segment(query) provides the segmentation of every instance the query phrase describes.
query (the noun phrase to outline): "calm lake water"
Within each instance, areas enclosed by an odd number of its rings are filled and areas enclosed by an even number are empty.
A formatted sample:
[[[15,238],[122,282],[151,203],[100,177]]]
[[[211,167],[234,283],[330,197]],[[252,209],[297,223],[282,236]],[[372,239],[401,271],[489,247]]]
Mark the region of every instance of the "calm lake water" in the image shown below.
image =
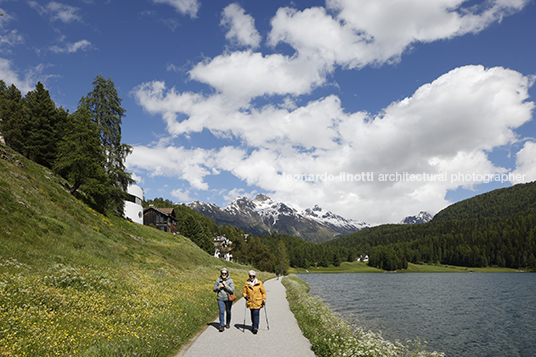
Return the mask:
[[[310,294],[320,297],[336,312],[347,318],[357,320],[357,324],[375,332],[381,331],[384,338],[390,341],[420,338],[428,342],[426,350],[444,352],[447,357],[519,357],[536,356],[536,273],[408,273],[404,274],[298,274],[300,278],[310,285]]]

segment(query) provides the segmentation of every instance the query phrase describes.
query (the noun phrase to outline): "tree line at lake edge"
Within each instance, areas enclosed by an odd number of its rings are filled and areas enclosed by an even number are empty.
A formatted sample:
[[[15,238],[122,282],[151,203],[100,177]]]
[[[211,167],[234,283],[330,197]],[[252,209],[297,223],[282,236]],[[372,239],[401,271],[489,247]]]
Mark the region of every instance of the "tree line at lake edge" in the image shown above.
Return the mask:
[[[405,226],[401,225],[384,225],[364,230],[326,243],[333,246],[349,247],[368,252],[370,258],[369,265],[386,270],[406,269],[408,263],[436,263],[455,266],[482,267],[494,266],[536,271],[536,182],[531,182],[493,191],[453,204],[437,214],[431,222],[425,224]]]

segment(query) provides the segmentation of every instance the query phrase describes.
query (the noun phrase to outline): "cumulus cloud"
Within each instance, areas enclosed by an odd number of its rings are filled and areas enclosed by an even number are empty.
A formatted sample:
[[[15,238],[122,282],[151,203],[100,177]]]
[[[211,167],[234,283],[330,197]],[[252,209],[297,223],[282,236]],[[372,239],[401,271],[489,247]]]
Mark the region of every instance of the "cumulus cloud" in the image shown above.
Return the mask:
[[[300,11],[288,7],[279,9],[271,22],[272,28],[268,36],[268,44],[276,48],[279,43],[289,44],[296,52],[290,56],[278,53],[267,55],[250,51],[240,51],[222,54],[197,64],[190,72],[191,79],[208,84],[229,98],[240,98],[247,103],[252,98],[265,95],[304,95],[326,83],[327,77],[339,66],[350,69],[399,61],[403,53],[414,44],[430,42],[478,32],[507,15],[522,8],[528,2],[520,0],[506,0],[486,2],[484,6],[463,8],[464,0],[450,0],[436,1],[418,0],[373,2],[362,0],[356,1],[335,0],[327,2],[327,7],[314,7]],[[257,44],[257,34],[250,16],[238,5],[232,4],[225,8],[222,23],[231,26],[227,36],[240,44]]]
[[[500,21],[503,17],[521,9],[527,4],[529,0],[492,0],[479,5],[464,7],[466,0],[441,0],[437,1],[419,0],[388,0],[371,2],[366,0],[327,0],[327,8],[315,7],[299,11],[292,8],[280,8],[272,21],[272,30],[268,39],[272,47],[282,42],[291,45],[302,56],[320,56],[328,62],[352,68],[360,68],[367,65],[398,61],[405,50],[413,43],[423,43],[452,38],[469,33],[477,33],[492,24]]]
[[[516,170],[511,173],[514,175],[519,175],[524,180],[521,182],[530,182],[536,180],[536,143],[533,141],[527,141],[524,145],[522,149],[517,153],[516,158]],[[518,182],[511,182],[514,183],[520,183]]]
[[[210,94],[177,91],[162,81],[147,82],[133,89],[132,95],[147,112],[163,117],[170,137],[151,146],[136,146],[128,161],[131,168],[151,174],[175,177],[188,182],[192,190],[210,190],[206,177],[226,171],[246,184],[304,208],[319,203],[327,207],[335,207],[338,213],[371,223],[398,222],[402,217],[424,210],[434,213],[448,204],[444,196],[450,190],[462,187],[470,189],[481,183],[482,175],[503,174],[508,170],[491,161],[488,154],[494,149],[520,141],[515,130],[532,119],[534,104],[528,100],[532,79],[518,72],[500,67],[488,68],[477,65],[457,68],[418,88],[411,96],[386,106],[377,116],[364,111],[347,112],[336,94],[331,94],[300,104],[301,97],[326,84],[329,76],[336,68],[355,69],[398,61],[409,46],[478,32],[524,6],[527,1],[517,0],[488,1],[478,6],[465,7],[463,0],[420,0],[368,2],[363,0],[327,0],[326,8],[314,7],[300,11],[290,8],[280,8],[272,20],[268,41],[275,53],[263,54],[251,49],[224,53],[196,64],[189,72],[190,79],[210,86],[216,90]],[[256,33],[252,19],[240,6],[233,4],[224,9],[222,23],[229,28],[229,38],[243,45],[259,43],[250,39]],[[214,149],[187,148],[174,144],[174,139],[208,131],[216,138],[234,144]],[[527,142],[518,155],[518,172],[530,170],[533,147]],[[292,54],[277,53],[278,45],[284,43],[295,50]],[[257,105],[253,99],[270,97],[269,104]],[[226,198],[239,191],[231,189],[220,194]],[[185,196],[186,190],[182,189],[175,194]]]
[[[158,3],[165,4],[169,5],[175,8],[180,14],[188,15],[193,18],[197,17],[197,13],[199,9],[200,5],[199,1],[195,0],[153,0],[154,3]]]
[[[244,46],[254,48],[258,47],[262,39],[255,27],[254,20],[252,16],[245,13],[245,10],[239,5],[234,3],[227,6],[222,13],[221,25],[229,29],[225,37],[232,42],[240,46]]]
[[[204,180],[214,169],[227,171],[245,182],[295,202],[315,201],[324,196],[326,202],[333,201],[341,211],[353,217],[368,217],[376,221],[385,216],[385,212],[370,212],[362,202],[375,201],[389,205],[398,200],[416,211],[427,209],[433,212],[446,205],[445,191],[461,186],[469,188],[480,183],[478,177],[451,182],[452,175],[477,173],[481,175],[506,172],[504,168],[495,166],[487,156],[491,149],[518,141],[514,129],[531,120],[534,103],[527,101],[531,80],[517,72],[499,67],[487,69],[482,66],[467,66],[452,70],[430,83],[423,85],[409,98],[390,104],[376,118],[365,112],[346,113],[341,107],[340,99],[333,95],[313,101],[292,110],[271,105],[247,111],[231,106],[218,94],[207,97],[191,93],[178,93],[161,82],[148,83],[137,88],[134,94],[139,103],[151,113],[163,115],[173,135],[182,135],[206,129],[240,139],[250,151],[232,147],[210,150],[167,147],[153,148],[135,147],[132,155],[135,166],[153,173],[178,177],[187,180],[195,189],[209,189]],[[380,176],[396,173],[419,174],[422,179],[413,181],[398,179],[380,181]],[[296,176],[330,174],[333,179],[295,180]],[[375,179],[367,182],[360,173],[372,173]],[[142,159],[147,150],[166,151],[151,154]],[[348,174],[342,180],[340,172]],[[283,173],[292,178],[288,181]]]
[[[230,99],[239,99],[248,102],[253,98],[264,95],[283,95],[287,94],[300,95],[309,93],[316,87],[324,83],[326,70],[324,61],[316,61],[307,59],[290,57],[280,54],[263,55],[257,52],[247,51],[240,51],[220,55],[212,59],[197,64],[190,72],[190,77],[194,80],[210,85]]]

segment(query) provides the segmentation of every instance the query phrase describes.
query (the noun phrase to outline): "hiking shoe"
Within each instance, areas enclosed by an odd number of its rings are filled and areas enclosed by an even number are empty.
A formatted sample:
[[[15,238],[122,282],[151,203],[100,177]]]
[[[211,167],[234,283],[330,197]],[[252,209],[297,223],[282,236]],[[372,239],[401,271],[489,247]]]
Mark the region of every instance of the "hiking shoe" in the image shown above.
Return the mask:
[[[228,330],[230,328],[230,324],[226,324],[225,326]]]
[[[252,332],[254,333],[252,334],[257,334],[258,330],[259,329],[253,328]]]
[[[224,326],[220,326],[219,328],[219,332],[223,332],[225,328]]]

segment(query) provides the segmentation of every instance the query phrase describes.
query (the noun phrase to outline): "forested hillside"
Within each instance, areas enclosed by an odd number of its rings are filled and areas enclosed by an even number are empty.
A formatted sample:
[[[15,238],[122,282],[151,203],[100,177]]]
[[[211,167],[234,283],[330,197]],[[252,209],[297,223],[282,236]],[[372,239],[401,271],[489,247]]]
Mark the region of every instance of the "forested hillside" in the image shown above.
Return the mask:
[[[435,263],[476,267],[494,266],[536,270],[536,236],[535,182],[499,190],[464,201],[447,208],[430,223],[410,226],[392,225],[385,225],[364,230],[326,243],[326,244],[356,249],[361,254],[368,254],[370,258],[369,264],[385,270],[405,269],[408,262],[417,263]]]
[[[437,213],[433,218],[433,222],[479,218],[501,217],[505,218],[532,209],[536,209],[536,182],[522,184],[518,184],[508,188],[498,189],[454,204]]]

